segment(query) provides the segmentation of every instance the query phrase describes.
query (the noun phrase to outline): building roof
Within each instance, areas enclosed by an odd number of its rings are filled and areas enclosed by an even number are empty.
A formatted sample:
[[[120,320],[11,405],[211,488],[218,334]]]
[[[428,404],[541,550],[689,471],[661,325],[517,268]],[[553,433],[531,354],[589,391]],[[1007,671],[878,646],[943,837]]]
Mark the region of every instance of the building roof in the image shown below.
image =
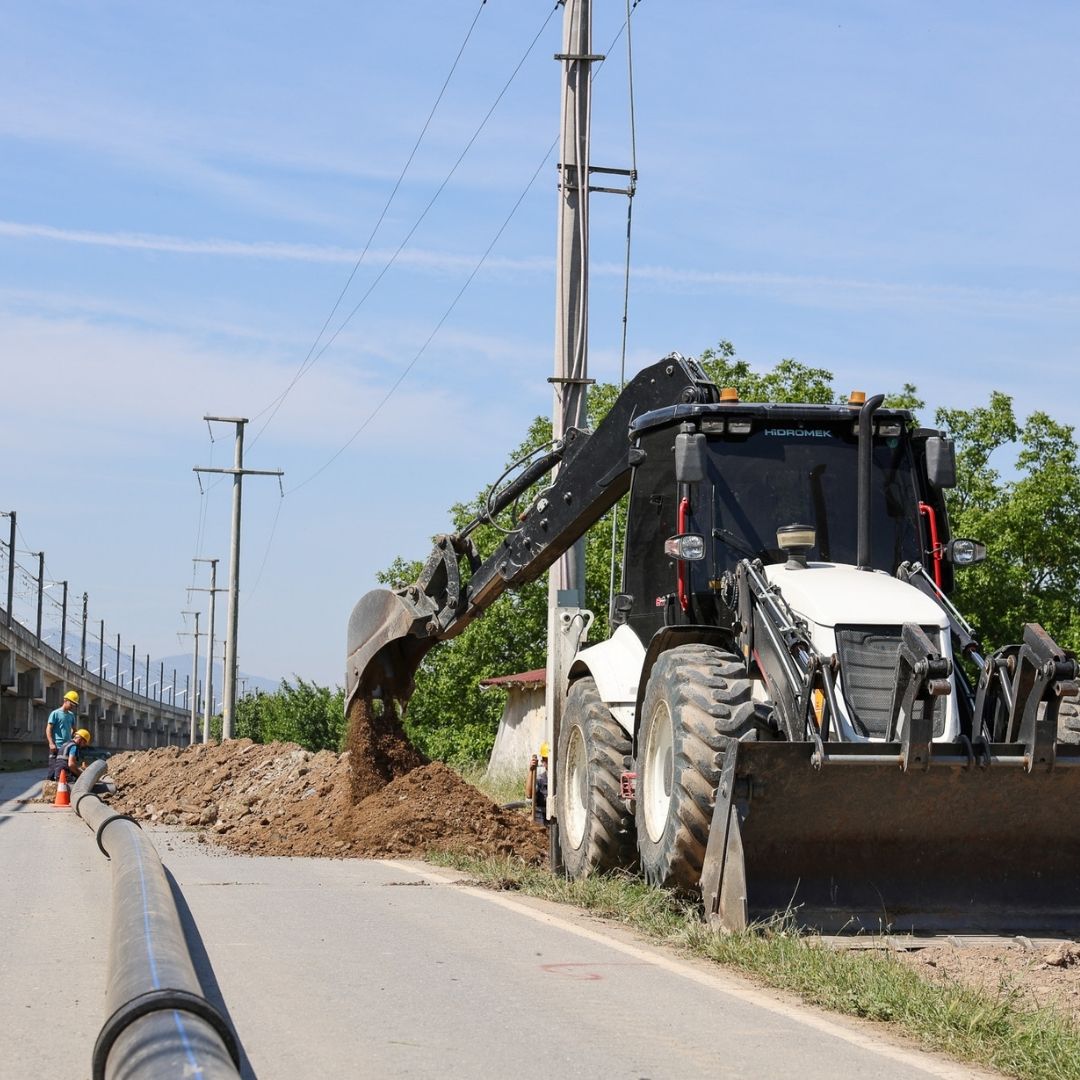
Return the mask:
[[[481,679],[479,685],[484,688],[494,686],[502,687],[517,686],[546,686],[546,670],[542,668],[526,672]]]

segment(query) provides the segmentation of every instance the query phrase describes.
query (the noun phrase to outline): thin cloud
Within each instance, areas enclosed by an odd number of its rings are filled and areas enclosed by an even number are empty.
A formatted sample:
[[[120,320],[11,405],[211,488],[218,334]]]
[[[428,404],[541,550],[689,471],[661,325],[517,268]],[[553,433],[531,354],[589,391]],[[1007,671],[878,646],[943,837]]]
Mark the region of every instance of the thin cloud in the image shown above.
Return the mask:
[[[16,239],[41,240],[114,249],[171,254],[353,265],[360,254],[359,250],[334,246],[288,243],[272,241],[237,241],[213,238],[203,240],[156,234],[63,229],[47,225],[0,221],[0,235]],[[401,252],[396,262],[434,270],[472,270],[476,262],[476,254],[457,255],[433,251],[415,250]],[[549,270],[555,261],[553,256],[549,258],[489,258],[484,265],[492,269],[519,271]],[[393,253],[389,251],[368,251],[368,259],[373,262],[388,259]]]
[[[790,303],[831,308],[874,307],[890,309],[948,309],[999,315],[1014,315],[1042,312],[1074,314],[1080,311],[1080,294],[900,282],[759,271],[716,271],[646,264],[632,269],[632,280],[665,286],[711,290],[735,290],[769,295]],[[179,255],[349,265],[356,262],[360,251],[337,246],[263,241],[242,241],[217,238],[195,239],[159,234],[64,229],[47,225],[0,220],[0,237]],[[421,249],[401,252],[396,259],[399,264],[440,273],[473,270],[476,254],[458,254]],[[523,273],[551,272],[554,258],[534,256],[520,258],[490,257],[485,263],[486,270]],[[621,277],[625,269],[621,264],[594,262],[590,270],[598,277]],[[391,251],[368,251],[372,263],[390,258]]]

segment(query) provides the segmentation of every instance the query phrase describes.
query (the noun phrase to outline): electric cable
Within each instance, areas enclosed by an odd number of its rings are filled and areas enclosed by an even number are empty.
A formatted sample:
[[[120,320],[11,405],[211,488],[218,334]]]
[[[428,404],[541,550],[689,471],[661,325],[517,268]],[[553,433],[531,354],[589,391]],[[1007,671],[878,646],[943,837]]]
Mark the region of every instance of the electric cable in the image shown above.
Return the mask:
[[[628,93],[631,163],[629,182],[627,186],[627,213],[620,357],[620,392],[625,386],[626,354],[628,330],[629,291],[631,262],[631,243],[633,212],[633,201],[636,190],[637,173],[636,150],[636,128],[631,17],[640,0],[626,0],[626,22]],[[612,612],[616,588],[616,578],[618,559],[619,501],[612,507],[612,538],[609,589],[609,617]]]
[[[528,193],[557,145],[557,140],[549,149],[471,272],[425,341],[388,390],[360,425],[343,445],[321,466],[302,481],[289,489],[285,494],[291,494],[312,481],[334,462],[359,436],[377,415],[422,356],[449,317],[476,276]]]
[[[256,576],[255,581],[248,594],[248,600],[254,595],[260,584],[274,538],[280,516],[284,503],[285,495],[282,494],[279,501],[260,566]]]
[[[559,5],[557,4],[549,13],[493,102],[454,163],[408,232],[357,302],[330,336],[310,359],[304,362],[290,386],[290,390],[311,369],[333,344],[390,270],[452,178],[485,127],[530,54]],[[259,433],[265,430],[265,423]]]
[[[559,145],[558,137],[551,144],[508,214],[460,289],[424,343],[402,371],[383,397],[349,438],[334,454],[315,471],[297,484],[289,488],[286,494],[290,494],[304,487],[329,467],[362,433],[384,406],[422,356],[457,305],[466,290],[474,279],[534,184],[540,173]],[[609,50],[616,44],[628,25],[625,21],[612,40]],[[552,15],[552,11],[530,46],[530,51]],[[591,76],[594,81],[603,64],[602,60],[594,69]],[[515,71],[519,69],[529,53],[525,54]],[[332,339],[326,343],[323,351],[332,343]],[[637,7],[641,0],[636,0],[633,7]]]
[[[479,7],[423,125],[380,213],[336,300],[293,378],[283,392],[251,419],[255,421],[272,408],[271,414],[250,441],[252,445],[271,422],[291,390],[304,373],[307,364],[331,322],[353,281],[399,190],[451,81],[487,1],[481,0]]]

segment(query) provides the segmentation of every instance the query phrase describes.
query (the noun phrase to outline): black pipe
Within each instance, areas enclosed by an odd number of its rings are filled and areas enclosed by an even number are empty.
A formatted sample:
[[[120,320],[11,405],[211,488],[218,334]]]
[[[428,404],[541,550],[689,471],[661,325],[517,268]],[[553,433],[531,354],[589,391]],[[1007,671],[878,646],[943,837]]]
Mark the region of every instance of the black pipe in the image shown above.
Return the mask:
[[[866,401],[860,409],[858,423],[858,498],[857,569],[871,570],[871,480],[872,458],[872,415],[882,406],[884,395],[878,394]]]
[[[106,770],[105,762],[96,762],[85,771],[74,787],[72,802],[79,816],[96,832],[99,845],[109,858],[112,868],[112,897],[106,1017],[93,1052],[92,1073],[94,1080],[151,1080],[192,1075],[209,1080],[239,1080],[239,1048],[228,1022],[203,996],[164,869],[152,843],[135,822],[111,809],[90,791]]]

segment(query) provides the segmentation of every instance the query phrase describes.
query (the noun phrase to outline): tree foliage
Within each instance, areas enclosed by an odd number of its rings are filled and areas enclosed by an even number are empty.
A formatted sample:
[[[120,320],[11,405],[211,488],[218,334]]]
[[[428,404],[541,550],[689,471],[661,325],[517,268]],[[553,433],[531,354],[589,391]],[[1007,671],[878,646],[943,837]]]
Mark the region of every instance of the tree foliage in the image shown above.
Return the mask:
[[[327,749],[336,751],[342,749],[345,735],[344,692],[340,688],[333,690],[297,677],[295,684],[283,679],[278,690],[272,693],[259,693],[239,699],[236,704],[234,727],[236,737],[247,737],[258,743],[267,743],[275,741],[293,742],[313,751]]]
[[[957,572],[954,601],[981,633],[988,648],[1019,640],[1023,622],[1037,621],[1065,648],[1080,649],[1080,469],[1073,429],[1052,420],[1045,412],[1034,412],[1023,425],[1017,421],[1009,396],[993,391],[987,405],[968,410],[940,409],[936,421],[952,433],[957,445],[958,487],[947,496],[953,535],[976,538],[988,545],[986,562]],[[1017,449],[1014,475],[1003,480],[998,465],[1008,452]]]

